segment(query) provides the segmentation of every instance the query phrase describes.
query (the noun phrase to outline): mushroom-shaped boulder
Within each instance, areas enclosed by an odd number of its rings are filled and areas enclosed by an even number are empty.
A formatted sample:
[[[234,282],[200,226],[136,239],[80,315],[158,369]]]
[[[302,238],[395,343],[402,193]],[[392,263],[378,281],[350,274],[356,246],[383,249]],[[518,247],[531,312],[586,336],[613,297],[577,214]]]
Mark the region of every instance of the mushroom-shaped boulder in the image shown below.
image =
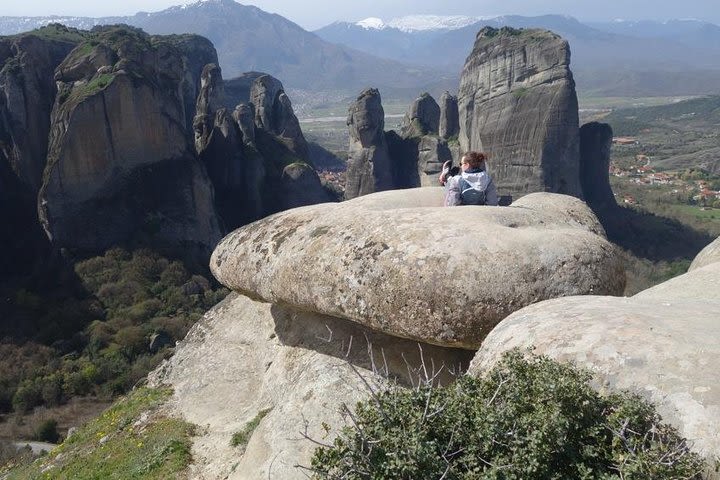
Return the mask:
[[[228,287],[253,298],[328,315],[348,319],[385,333],[438,345],[476,349],[489,331],[511,312],[544,299],[581,294],[621,294],[625,280],[623,266],[594,215],[583,202],[570,196],[540,193],[525,196],[510,207],[464,206],[450,209],[440,206],[443,194],[439,187],[375,193],[339,204],[316,205],[283,212],[234,231],[217,246],[210,263],[215,277]]]

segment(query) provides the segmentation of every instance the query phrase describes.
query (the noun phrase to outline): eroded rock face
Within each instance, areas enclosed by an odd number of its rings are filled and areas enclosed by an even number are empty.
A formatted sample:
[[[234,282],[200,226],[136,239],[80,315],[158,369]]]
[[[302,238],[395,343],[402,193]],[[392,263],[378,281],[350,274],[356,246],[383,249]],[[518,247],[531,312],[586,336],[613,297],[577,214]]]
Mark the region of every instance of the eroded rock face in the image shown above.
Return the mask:
[[[300,128],[299,121],[295,115],[289,98],[286,94],[281,82],[277,79],[269,75],[263,75],[254,80],[250,94],[250,101],[255,107],[255,127],[261,129],[278,137],[296,157],[302,160],[308,160],[308,146]]]
[[[440,172],[445,161],[452,160],[457,160],[459,153],[456,149],[451,146],[443,139],[436,136],[423,136],[418,143],[418,161],[417,168],[420,181],[420,186],[437,186]]]
[[[571,361],[592,371],[601,388],[613,390],[625,389],[639,394],[656,404],[663,419],[678,428],[681,434],[689,439],[694,448],[711,460],[720,454],[720,375],[715,367],[720,360],[720,291],[707,286],[720,284],[720,263],[714,262],[628,298],[598,297],[572,297],[541,302],[514,313],[501,322],[486,338],[472,363],[471,372],[478,375],[490,368],[507,349],[534,346],[536,353],[548,355],[559,360]]]
[[[580,175],[583,197],[590,205],[596,208],[609,208],[617,205],[609,182],[609,167],[613,133],[610,125],[596,122],[591,122],[582,126],[580,130]]]
[[[547,194],[530,195],[509,207],[461,207],[451,211],[440,206],[444,195],[440,187],[377,193],[337,205],[319,205],[280,213],[233,232],[220,243],[211,258],[211,268],[216,278],[228,287],[252,297],[351,320],[389,334],[444,346],[475,349],[492,327],[510,313],[538,300],[577,294],[621,294],[624,286],[624,271],[612,245],[605,240],[601,225],[583,202],[572,197]]]
[[[335,426],[344,424],[338,408],[343,404],[351,406],[370,395],[362,377],[375,387],[385,385],[381,372],[398,377],[402,383],[410,383],[408,368],[412,371],[420,367],[420,348],[427,365],[444,366],[440,381],[446,383],[454,377],[447,372],[463,372],[470,356],[470,352],[441,348],[386,336],[352,323],[335,318],[254,301],[238,294],[232,294],[203,317],[177,347],[175,355],[150,376],[151,385],[171,385],[174,393],[169,407],[183,418],[202,427],[194,440],[190,478],[221,478],[254,480],[258,478],[306,479],[306,474],[297,465],[308,466],[316,445],[301,435],[330,443],[337,430],[333,429],[329,437],[322,427],[323,422]],[[261,410],[271,409],[251,435],[243,456],[230,443],[233,434],[242,430]]]
[[[416,98],[403,119],[403,125],[401,129],[401,135],[406,138],[427,135],[438,135],[441,111],[439,106],[433,97],[427,93],[423,93],[420,97]]]
[[[446,139],[453,137],[457,137],[459,133],[459,118],[458,101],[457,97],[452,95],[448,92],[446,92],[441,96],[440,105],[439,136]]]
[[[103,250],[114,245],[140,243],[164,250],[203,255],[213,247],[220,235],[210,182],[192,147],[192,133],[186,129],[184,84],[192,73],[186,70],[188,64],[178,44],[196,41],[194,36],[151,38],[142,32],[128,27],[104,27],[94,35],[92,44],[81,44],[59,65],[56,76],[60,90],[52,111],[48,160],[39,197],[40,219],[49,237],[56,246],[89,251]],[[90,55],[92,62],[108,59],[114,63],[101,66],[89,76],[81,76]],[[95,55],[96,51],[110,49],[114,54]]]
[[[489,153],[490,161],[489,169],[500,192],[517,197],[531,192],[546,191],[581,196],[579,177],[579,137],[578,104],[573,77],[569,68],[570,52],[567,41],[548,31],[536,30],[494,29],[488,26],[479,32],[473,49],[463,69],[458,97],[460,124],[459,138],[462,151],[481,150]]]
[[[55,82],[53,77],[55,69],[80,40],[80,35],[62,27],[50,27],[37,32],[0,39],[0,219],[3,225],[0,235],[0,269],[6,276],[31,272],[36,264],[43,263],[49,246],[39,222],[37,212],[37,195],[42,182],[42,173],[45,167],[50,126],[50,115],[56,92]],[[55,30],[66,33],[67,37],[44,35]]]
[[[695,258],[689,268],[690,271],[697,269],[716,262],[720,262],[720,237],[714,241],[703,249]]]
[[[288,209],[333,201],[329,194],[323,187],[317,174],[311,166],[301,163],[294,163],[284,168],[281,181],[285,204],[283,209]]]
[[[382,107],[380,94],[377,89],[365,89],[349,108],[347,123],[349,130],[350,142],[348,154],[347,169],[347,181],[345,195],[346,199],[351,199],[374,192],[393,188],[393,179],[392,168],[384,131],[384,111]]]

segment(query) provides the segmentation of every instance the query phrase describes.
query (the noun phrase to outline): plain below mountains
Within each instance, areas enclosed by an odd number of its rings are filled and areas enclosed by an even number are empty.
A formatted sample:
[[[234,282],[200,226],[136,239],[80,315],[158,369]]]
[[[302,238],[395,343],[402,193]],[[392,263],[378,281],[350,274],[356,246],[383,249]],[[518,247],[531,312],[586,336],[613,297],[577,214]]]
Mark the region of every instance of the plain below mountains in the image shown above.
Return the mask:
[[[265,72],[281,79],[288,87],[312,90],[340,89],[356,91],[369,85],[411,89],[415,92],[429,84],[443,82],[445,77],[450,77],[453,83],[457,83],[457,71],[448,76],[439,69],[406,65],[390,59],[380,58],[351,48],[330,43],[281,16],[268,13],[256,7],[243,5],[231,0],[205,0],[152,13],[141,12],[133,16],[96,18],[80,17],[0,17],[0,34],[9,35],[31,30],[52,23],[60,23],[70,27],[88,29],[94,26],[120,23],[138,27],[151,34],[198,34],[211,40],[217,50],[224,77],[231,78],[249,71]]]

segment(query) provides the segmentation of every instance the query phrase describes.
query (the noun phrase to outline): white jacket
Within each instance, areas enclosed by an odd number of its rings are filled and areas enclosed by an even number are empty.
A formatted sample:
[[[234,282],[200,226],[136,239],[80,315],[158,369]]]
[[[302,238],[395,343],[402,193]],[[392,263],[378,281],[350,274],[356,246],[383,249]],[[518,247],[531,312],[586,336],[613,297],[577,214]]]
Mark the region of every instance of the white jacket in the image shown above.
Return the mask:
[[[446,187],[445,206],[450,206],[461,205],[461,198],[460,179],[461,177],[474,187],[484,191],[486,196],[486,205],[494,206],[498,206],[498,197],[496,188],[492,179],[486,171],[482,170],[470,170],[449,178],[446,183]]]

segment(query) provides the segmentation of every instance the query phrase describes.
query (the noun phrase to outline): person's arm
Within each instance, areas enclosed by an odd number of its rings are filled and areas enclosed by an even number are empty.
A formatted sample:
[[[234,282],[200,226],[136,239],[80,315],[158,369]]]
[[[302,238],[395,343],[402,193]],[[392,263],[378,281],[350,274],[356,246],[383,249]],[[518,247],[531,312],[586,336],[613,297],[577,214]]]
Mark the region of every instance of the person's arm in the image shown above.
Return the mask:
[[[446,185],[445,206],[455,206],[460,205],[461,201],[461,193],[460,189],[459,180],[460,176],[457,175],[452,177],[448,180]]]
[[[440,184],[440,185],[445,186],[447,181],[447,177],[450,171],[451,166],[452,164],[452,160],[451,160],[444,162],[443,166],[442,171],[438,179]]]
[[[499,200],[495,184],[492,178],[489,176],[489,183],[486,189],[486,205],[493,206],[498,206]]]

